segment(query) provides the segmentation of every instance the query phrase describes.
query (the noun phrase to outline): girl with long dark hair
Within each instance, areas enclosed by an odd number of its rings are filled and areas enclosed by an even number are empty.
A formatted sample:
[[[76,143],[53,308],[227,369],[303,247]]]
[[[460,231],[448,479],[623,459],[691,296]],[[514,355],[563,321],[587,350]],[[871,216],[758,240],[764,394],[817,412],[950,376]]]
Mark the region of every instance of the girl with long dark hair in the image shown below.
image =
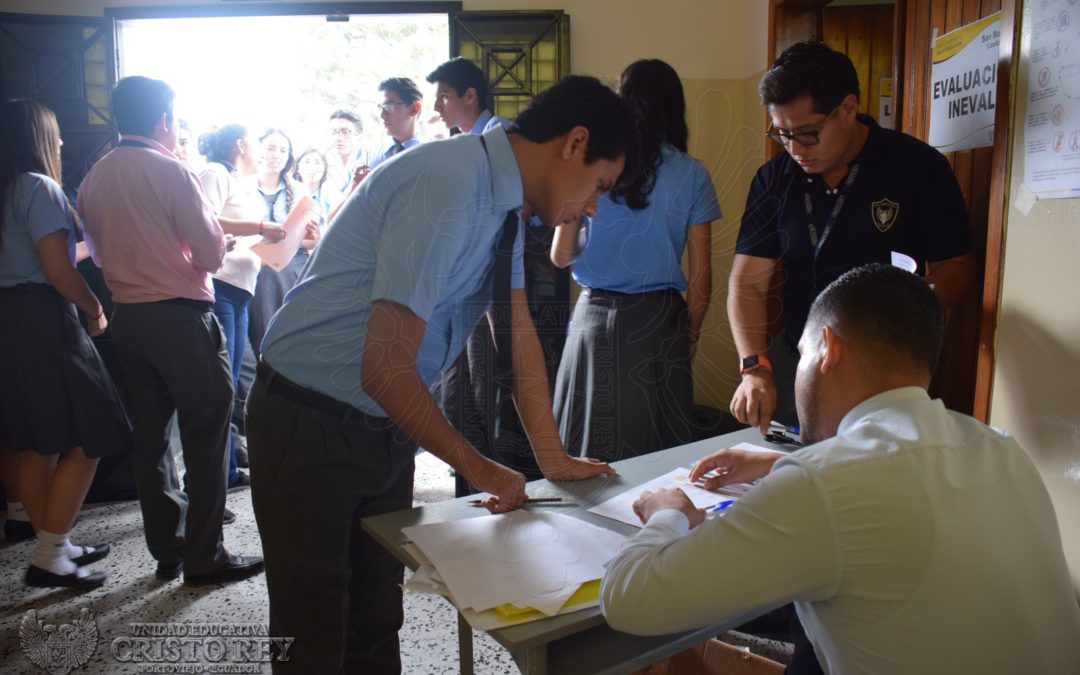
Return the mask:
[[[99,458],[130,451],[130,426],[119,396],[90,338],[102,334],[108,323],[102,306],[75,267],[77,220],[61,188],[60,137],[56,117],[50,109],[27,99],[0,103],[0,232],[0,316],[0,412],[0,446],[19,449],[18,489],[38,539],[25,580],[30,586],[90,588],[103,584],[106,575],[84,567],[108,555],[109,545],[74,546],[68,536],[93,478]],[[81,311],[87,322],[86,331],[79,323],[77,311]]]
[[[269,222],[283,223],[300,195],[291,177],[294,160],[293,148],[289,138],[281,129],[271,128],[263,132],[259,138],[263,154],[258,177],[257,190],[262,199],[264,207],[262,217]],[[279,272],[267,266],[261,268],[256,295],[252,302],[249,329],[250,342],[256,358],[260,355],[261,343],[270,320],[283,303],[285,295],[296,283],[309,257],[309,252],[318,238],[318,226],[315,222],[307,228],[304,239],[288,266]]]
[[[722,215],[709,172],[688,153],[685,97],[679,76],[667,63],[654,59],[637,61],[626,68],[621,77],[620,94],[635,112],[642,168],[621,196],[601,196],[592,222],[559,225],[552,248],[552,261],[561,268],[573,262],[573,277],[583,287],[572,318],[555,385],[554,410],[564,444],[570,454],[614,461],[692,441],[693,383],[691,365],[711,294],[711,222]],[[688,253],[689,281],[680,266],[684,250]]]

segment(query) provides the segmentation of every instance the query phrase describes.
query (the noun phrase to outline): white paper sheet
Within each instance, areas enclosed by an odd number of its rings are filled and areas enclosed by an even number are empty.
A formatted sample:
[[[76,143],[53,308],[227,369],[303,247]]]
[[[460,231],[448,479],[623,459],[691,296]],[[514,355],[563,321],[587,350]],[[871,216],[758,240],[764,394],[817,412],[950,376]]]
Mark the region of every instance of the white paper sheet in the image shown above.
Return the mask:
[[[645,492],[659,489],[678,488],[684,491],[697,508],[710,509],[724,501],[735,500],[751,488],[750,484],[736,484],[728,485],[716,491],[710,491],[691,483],[689,479],[689,468],[679,468],[628,490],[613,498],[589,509],[589,512],[641,528],[643,524],[633,510],[633,503]],[[741,443],[732,447],[732,449],[773,452],[772,450],[748,443]]]
[[[602,578],[605,564],[616,554],[625,537],[583,521],[565,515],[531,511],[516,512],[406,528],[403,532],[433,564],[460,608],[471,608],[480,612],[507,603],[534,608],[550,615],[555,615],[582,583]]]

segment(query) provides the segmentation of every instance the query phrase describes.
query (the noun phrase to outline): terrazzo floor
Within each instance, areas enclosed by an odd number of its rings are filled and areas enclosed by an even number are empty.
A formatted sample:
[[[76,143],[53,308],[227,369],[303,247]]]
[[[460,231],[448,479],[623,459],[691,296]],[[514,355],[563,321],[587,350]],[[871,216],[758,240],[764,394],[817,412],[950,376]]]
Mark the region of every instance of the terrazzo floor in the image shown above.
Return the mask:
[[[23,577],[33,546],[32,542],[9,543],[0,541],[0,673],[7,675],[29,675],[43,672],[24,652],[20,642],[20,624],[29,610],[35,610],[40,621],[58,626],[75,623],[84,607],[92,614],[98,633],[97,647],[87,663],[73,673],[220,672],[270,672],[270,667],[245,657],[233,660],[228,653],[216,662],[206,639],[199,641],[206,651],[198,662],[191,662],[186,653],[175,659],[147,654],[149,661],[119,660],[132,655],[134,623],[265,625],[269,619],[264,575],[239,582],[199,588],[185,587],[180,580],[164,582],[154,578],[155,563],[145,548],[138,505],[135,501],[86,505],[71,537],[77,543],[111,543],[111,555],[91,567],[109,574],[105,585],[88,593],[25,587]],[[433,596],[410,594],[405,595],[405,625],[400,633],[403,668],[405,674],[431,675],[458,672],[456,613],[444,599]],[[248,490],[228,494],[228,507],[238,515],[235,523],[225,526],[225,541],[228,551],[242,555],[262,552]],[[417,456],[415,501],[419,504],[453,497],[453,483],[445,465],[425,452]],[[484,633],[474,635],[475,672],[479,675],[517,673],[509,654]],[[188,670],[155,668],[169,663],[197,666]],[[162,640],[147,640],[159,645]]]

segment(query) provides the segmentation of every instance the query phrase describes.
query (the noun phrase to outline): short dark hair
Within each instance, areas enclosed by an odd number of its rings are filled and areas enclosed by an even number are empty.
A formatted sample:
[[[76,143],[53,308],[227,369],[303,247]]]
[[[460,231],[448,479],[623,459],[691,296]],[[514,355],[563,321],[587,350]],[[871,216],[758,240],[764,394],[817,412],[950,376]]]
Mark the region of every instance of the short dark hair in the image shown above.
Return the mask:
[[[858,76],[850,58],[820,42],[799,42],[785,49],[761,80],[759,87],[759,95],[763,105],[784,105],[809,94],[813,102],[815,113],[827,114],[837,107],[847,95],[854,94],[858,99],[860,92]]]
[[[426,81],[431,84],[442,82],[454,89],[458,96],[463,96],[469,88],[475,88],[481,110],[487,106],[487,86],[481,69],[470,60],[459,56],[441,64],[426,77]]]
[[[119,133],[149,136],[153,133],[154,128],[164,113],[167,122],[171,123],[173,119],[173,104],[176,93],[163,81],[140,76],[132,76],[121,79],[112,92],[112,110]]]
[[[623,185],[629,181],[637,166],[634,128],[631,111],[625,101],[612,90],[592,76],[571,75],[538,94],[515,119],[509,131],[520,135],[533,142],[543,143],[568,132],[578,125],[589,130],[585,162],[592,163],[598,159],[615,160],[624,156],[626,165],[618,184]]]
[[[834,325],[849,342],[880,357],[879,364],[902,363],[926,369],[928,373],[933,373],[943,344],[943,320],[942,305],[931,288],[922,278],[899,268],[880,262],[854,268],[841,276],[824,290],[813,303],[807,321],[807,330],[817,330],[825,324]]]
[[[361,118],[355,113],[351,111],[343,109],[339,109],[332,112],[329,117],[329,120],[339,119],[343,119],[351,123],[354,127],[356,133],[359,134],[363,132],[363,124]]]
[[[422,100],[423,96],[417,86],[412,79],[405,77],[393,77],[382,81],[379,86],[379,91],[384,92],[388,91],[397,94],[402,101],[407,104],[411,104],[416,101]]]

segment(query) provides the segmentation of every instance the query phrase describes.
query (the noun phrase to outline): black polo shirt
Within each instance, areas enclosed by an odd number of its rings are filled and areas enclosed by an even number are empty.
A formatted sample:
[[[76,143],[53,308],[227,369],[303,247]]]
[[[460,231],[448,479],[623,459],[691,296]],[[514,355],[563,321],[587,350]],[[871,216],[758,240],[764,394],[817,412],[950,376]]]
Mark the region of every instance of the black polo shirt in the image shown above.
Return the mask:
[[[832,229],[825,239],[815,263],[805,196],[809,193],[819,239],[837,199],[819,176],[805,173],[786,151],[759,168],[751,186],[736,246],[736,253],[781,260],[784,277],[782,296],[785,337],[793,346],[800,337],[811,304],[817,294],[846,271],[871,262],[890,263],[892,250],[916,259],[922,275],[924,261],[937,262],[966,254],[973,250],[973,240],[963,196],[950,164],[942,154],[914,137],[878,126],[870,116],[858,115],[858,120],[871,128],[865,145],[852,164],[860,167]]]

